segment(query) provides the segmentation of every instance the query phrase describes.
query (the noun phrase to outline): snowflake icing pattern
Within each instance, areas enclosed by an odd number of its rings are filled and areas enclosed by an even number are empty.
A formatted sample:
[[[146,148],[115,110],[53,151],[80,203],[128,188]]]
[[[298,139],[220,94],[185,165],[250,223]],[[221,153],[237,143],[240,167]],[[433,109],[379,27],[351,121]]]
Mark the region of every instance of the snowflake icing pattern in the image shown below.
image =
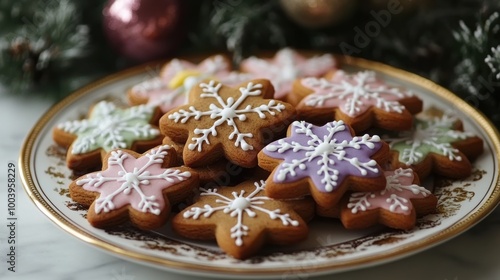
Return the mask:
[[[118,109],[113,103],[102,101],[95,105],[88,119],[69,121],[58,125],[58,129],[74,134],[78,136],[72,145],[72,154],[80,154],[102,148],[106,151],[110,151],[119,148],[130,148],[133,142],[137,140],[147,140],[152,139],[160,134],[159,130],[155,128],[149,123],[153,115],[154,108],[145,105],[135,106],[125,109]]]
[[[370,107],[374,106],[389,112],[393,112],[402,113],[406,108],[397,101],[406,97],[413,96],[411,92],[402,90],[401,88],[390,86],[381,81],[376,78],[375,72],[371,71],[364,71],[349,75],[342,71],[338,71],[330,81],[323,78],[315,78],[311,77],[302,79],[302,84],[306,87],[314,91],[300,102],[306,106],[315,107],[337,107],[343,112],[352,117],[359,115],[367,111]]]
[[[451,161],[455,160],[458,161],[462,160],[458,150],[450,144],[456,141],[465,139],[473,136],[473,134],[466,132],[454,130],[453,127],[458,118],[446,115],[441,117],[437,117],[430,120],[416,119],[414,130],[409,131],[399,132],[396,137],[384,136],[384,140],[388,142],[391,149],[399,152],[399,161],[407,165],[419,164],[429,153],[436,153],[447,157]]]
[[[236,246],[243,246],[243,237],[248,235],[250,229],[249,225],[244,223],[244,216],[251,218],[255,217],[257,215],[256,211],[268,215],[269,219],[274,220],[279,219],[284,226],[298,226],[299,222],[290,218],[288,213],[281,213],[281,209],[270,210],[262,207],[266,200],[271,200],[266,196],[256,196],[265,189],[265,182],[261,180],[260,182],[254,182],[255,190],[249,194],[245,196],[245,191],[241,189],[240,193],[232,192],[233,197],[227,197],[218,193],[216,188],[207,190],[202,188],[201,196],[214,196],[219,198],[215,200],[218,206],[206,205],[202,208],[198,207],[192,207],[183,213],[183,217],[186,218],[198,219],[201,217],[209,218],[214,212],[221,211],[231,217],[236,217],[236,223],[230,230],[231,236],[235,241]]]
[[[318,190],[325,192],[333,192],[347,175],[366,176],[375,176],[379,173],[380,169],[376,161],[370,158],[381,146],[380,139],[377,135],[371,136],[366,134],[362,137],[352,136],[343,121],[329,122],[320,128],[304,121],[295,121],[292,125],[292,133],[290,137],[278,140],[264,147],[264,153],[271,157],[284,159],[275,172],[274,181],[279,182],[295,181],[309,176]]]
[[[210,144],[208,135],[217,136],[218,134],[217,128],[224,124],[230,126],[233,130],[228,136],[229,139],[234,141],[234,145],[245,151],[252,150],[255,148],[247,142],[245,138],[253,138],[253,133],[240,131],[238,123],[247,120],[246,114],[256,114],[262,119],[266,118],[266,113],[273,115],[285,109],[284,105],[272,99],[266,104],[262,104],[256,108],[249,105],[239,108],[245,102],[248,97],[261,95],[262,85],[248,82],[246,86],[238,88],[241,95],[235,100],[232,96],[224,100],[219,94],[222,84],[212,80],[207,83],[201,83],[198,85],[202,88],[202,92],[199,97],[202,99],[211,99],[217,101],[210,104],[208,110],[202,111],[192,105],[188,107],[188,110],[182,109],[168,115],[169,119],[177,123],[185,123],[191,119],[199,120],[205,116],[213,120],[212,126],[205,128],[195,128],[193,132],[196,136],[191,139],[194,142],[188,144],[188,149],[202,151],[203,143]]]
[[[372,192],[360,192],[352,193],[349,198],[349,202],[347,206],[353,214],[370,209],[380,208],[384,208],[392,212],[398,212],[406,214],[410,213],[413,207],[411,203],[410,199],[415,198],[422,198],[432,194],[430,191],[423,187],[412,183],[414,174],[413,176],[413,170],[400,168],[393,171],[386,171],[385,173],[387,181],[386,188],[378,193]]]
[[[336,63],[332,55],[326,54],[309,58],[304,57],[292,49],[284,48],[276,53],[273,59],[265,59],[254,57],[247,58],[242,63],[244,70],[256,75],[263,76],[271,80],[275,88],[275,99],[283,99],[287,93],[291,91],[293,82],[296,78],[311,76],[319,76],[324,74],[335,67]]]
[[[147,212],[159,215],[165,204],[162,192],[163,190],[192,176],[190,172],[172,168],[163,168],[161,167],[170,147],[167,145],[162,145],[143,156],[137,159],[131,155],[121,150],[112,151],[108,161],[108,166],[106,170],[98,172],[90,173],[75,183],[81,186],[85,189],[90,191],[99,192],[100,196],[95,200],[95,213],[108,212],[117,209],[129,204],[135,209],[143,212]]]

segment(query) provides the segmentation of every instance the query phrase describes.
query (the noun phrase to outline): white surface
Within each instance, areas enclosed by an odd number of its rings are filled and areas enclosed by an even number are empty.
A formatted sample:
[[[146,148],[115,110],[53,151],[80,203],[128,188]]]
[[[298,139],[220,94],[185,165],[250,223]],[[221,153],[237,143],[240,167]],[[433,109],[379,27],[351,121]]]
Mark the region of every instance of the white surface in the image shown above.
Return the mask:
[[[24,97],[14,97],[0,94],[0,120],[3,137],[0,143],[0,184],[0,279],[158,279],[193,279],[193,277],[174,274],[122,260],[93,248],[62,231],[41,213],[29,199],[24,191],[18,177],[17,188],[16,272],[8,271],[7,255],[8,249],[7,239],[9,235],[7,217],[7,163],[12,162],[17,163],[20,149],[25,136],[38,119],[51,105],[48,101]],[[498,249],[500,249],[500,210],[497,209],[483,221],[467,232],[439,246],[400,260],[369,268],[333,275],[334,279],[437,279],[457,280],[462,279],[500,279],[500,265],[498,265]],[[283,275],[282,279],[332,279],[332,275],[318,278],[313,278],[299,271]]]

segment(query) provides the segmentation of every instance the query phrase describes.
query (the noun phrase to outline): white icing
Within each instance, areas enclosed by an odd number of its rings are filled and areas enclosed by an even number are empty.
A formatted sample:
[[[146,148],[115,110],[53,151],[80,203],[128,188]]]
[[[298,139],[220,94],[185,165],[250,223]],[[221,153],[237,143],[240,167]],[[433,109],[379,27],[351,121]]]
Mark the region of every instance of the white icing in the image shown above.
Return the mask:
[[[230,229],[231,233],[231,238],[233,238],[237,246],[243,245],[243,237],[248,235],[250,229],[249,225],[244,223],[243,218],[246,214],[250,219],[255,217],[257,211],[268,215],[269,218],[273,220],[277,219],[281,220],[282,224],[286,226],[298,226],[299,222],[290,218],[288,213],[282,214],[280,209],[269,210],[260,206],[267,200],[271,200],[266,196],[257,196],[257,194],[265,189],[265,182],[261,180],[260,182],[254,182],[255,189],[253,192],[245,196],[245,192],[243,190],[239,193],[235,192],[232,193],[233,198],[224,196],[218,193],[216,189],[201,189],[201,196],[214,196],[218,198],[215,201],[218,206],[206,205],[202,208],[198,207],[192,207],[183,213],[183,217],[186,218],[198,219],[202,216],[206,218],[210,217],[214,212],[221,211],[231,217],[237,217],[236,224]]]
[[[243,197],[239,197],[235,199],[234,199],[230,205],[230,209],[233,210],[239,209],[240,210],[244,210],[251,206],[251,201],[247,198]]]
[[[397,208],[401,208],[402,211],[408,211],[409,209],[409,207],[407,205],[409,201],[409,200],[403,197],[398,196],[395,194],[391,194],[389,198],[387,198],[386,202],[390,204],[389,209],[391,212],[395,212]]]
[[[347,207],[350,208],[352,213],[355,214],[359,212],[360,211],[366,211],[371,205],[370,200],[371,198],[375,198],[376,194],[369,192],[358,192],[356,193],[352,193],[349,199],[349,202]]]
[[[236,147],[240,147],[243,151],[253,150],[253,146],[247,143],[246,138],[252,138],[254,134],[241,132],[238,126],[238,121],[245,121],[247,117],[246,114],[255,113],[262,119],[266,118],[266,113],[274,116],[277,112],[281,112],[286,106],[273,100],[269,100],[268,104],[262,104],[256,108],[249,105],[243,108],[239,107],[244,103],[248,97],[261,95],[262,85],[250,82],[244,87],[239,88],[240,96],[235,100],[232,96],[225,100],[219,95],[219,91],[223,84],[211,80],[209,83],[202,83],[199,85],[203,91],[199,98],[215,100],[215,103],[210,103],[209,109],[205,111],[201,111],[191,105],[187,110],[182,109],[169,115],[168,118],[176,122],[185,123],[192,118],[198,120],[205,116],[207,116],[214,121],[210,127],[206,128],[195,128],[194,133],[196,136],[191,139],[194,142],[188,144],[188,149],[201,151],[203,143],[210,144],[208,137],[209,135],[216,136],[218,135],[217,127],[225,124],[233,128],[233,132],[228,135],[229,140],[234,140]]]
[[[298,77],[299,75],[299,70],[291,67],[284,67],[281,72],[282,78],[287,81],[292,80]]]
[[[203,75],[199,76],[190,76],[184,79],[183,86],[185,90],[185,92],[189,92],[193,86],[194,86],[203,79]]]

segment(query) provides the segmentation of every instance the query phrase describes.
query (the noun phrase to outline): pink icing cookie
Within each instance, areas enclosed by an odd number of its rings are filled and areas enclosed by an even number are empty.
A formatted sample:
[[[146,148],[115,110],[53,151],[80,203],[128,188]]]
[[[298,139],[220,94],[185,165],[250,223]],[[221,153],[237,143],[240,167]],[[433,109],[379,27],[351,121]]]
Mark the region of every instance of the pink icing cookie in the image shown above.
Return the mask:
[[[350,74],[340,70],[334,73],[330,78],[319,78],[309,77],[298,80],[294,85],[294,93],[307,96],[296,106],[300,118],[318,123],[334,120],[342,120],[353,127],[356,132],[363,131],[371,127],[377,127],[392,130],[406,130],[412,128],[412,115],[422,111],[422,101],[411,92],[398,86],[392,86],[377,78],[374,71],[363,71]]]
[[[187,101],[188,93],[194,85],[204,79],[213,78],[230,85],[235,85],[252,78],[250,74],[245,74],[231,71],[231,65],[228,59],[221,55],[217,55],[207,58],[198,64],[194,64],[184,60],[174,59],[164,66],[159,76],[142,82],[132,87],[128,93],[128,99],[130,104],[148,104],[159,107],[163,113],[179,106],[184,105]]]
[[[253,73],[256,78],[264,78],[270,80],[275,88],[275,99],[285,100],[287,94],[291,91],[293,81],[298,78],[311,76],[318,77],[325,74],[329,71],[336,67],[337,64],[334,58],[329,54],[308,58],[289,48],[284,48],[276,53],[272,59],[267,59],[255,57],[248,58],[242,61],[240,65],[240,70],[244,72]]]
[[[385,185],[385,179],[380,165],[385,163],[389,158],[388,147],[377,135],[354,136],[350,127],[341,121],[334,121],[319,127],[303,121],[295,121],[289,127],[287,137],[268,144],[258,155],[260,167],[272,172],[267,181],[268,186],[266,192],[268,196],[277,199],[287,199],[300,197],[306,195],[312,195],[317,204],[324,207],[334,207],[347,190],[366,191],[381,190]]]
[[[85,206],[90,206],[86,217],[92,226],[100,228],[104,228],[129,221],[135,226],[142,229],[153,229],[162,226],[166,221],[170,212],[171,205],[178,203],[191,196],[198,185],[198,175],[186,167],[170,167],[175,161],[175,152],[167,145],[161,145],[141,155],[129,150],[118,149],[108,153],[101,171],[94,172],[80,177],[72,182],[69,187],[71,198],[75,201]]]
[[[437,199],[429,190],[419,184],[418,178],[411,169],[404,169],[400,168],[393,171],[385,171],[387,182],[385,190],[375,192],[356,192],[348,194],[343,202],[340,218],[344,226],[349,229],[357,229],[370,227],[378,223],[393,228],[407,230],[412,229],[415,225],[417,217],[429,214],[436,211]]]

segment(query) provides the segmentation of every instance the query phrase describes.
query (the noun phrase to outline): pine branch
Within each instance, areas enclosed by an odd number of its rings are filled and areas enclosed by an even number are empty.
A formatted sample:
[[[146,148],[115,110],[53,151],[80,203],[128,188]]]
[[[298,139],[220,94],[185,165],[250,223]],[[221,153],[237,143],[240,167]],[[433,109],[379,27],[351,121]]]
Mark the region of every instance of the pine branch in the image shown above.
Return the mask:
[[[286,34],[286,21],[277,1],[257,0],[240,1],[236,0],[216,0],[214,1],[204,1],[200,10],[198,30],[190,34],[191,43],[195,45],[199,44],[205,49],[224,49],[233,53],[233,60],[237,63],[244,57],[259,48],[275,48],[284,47],[287,43],[290,34]]]
[[[89,58],[89,27],[82,23],[82,12],[73,0],[56,0],[50,1],[36,0],[32,1],[25,0],[21,1],[3,1],[2,5],[13,4],[4,10],[0,19],[0,26],[10,26],[6,28],[0,28],[0,79],[12,94],[31,94],[35,92],[48,94],[55,98],[59,98],[88,82],[89,78],[85,76],[81,62]],[[19,11],[20,5],[27,8]]]
[[[500,76],[499,72],[500,60],[500,8],[484,18],[479,15],[475,24],[470,26],[463,21],[460,21],[460,27],[453,33],[455,40],[459,46],[459,50],[457,63],[454,69],[455,77],[450,83],[450,88],[471,104],[481,110],[492,119],[495,124],[500,125],[500,114],[497,109],[500,104],[500,97],[497,96],[500,91]]]

